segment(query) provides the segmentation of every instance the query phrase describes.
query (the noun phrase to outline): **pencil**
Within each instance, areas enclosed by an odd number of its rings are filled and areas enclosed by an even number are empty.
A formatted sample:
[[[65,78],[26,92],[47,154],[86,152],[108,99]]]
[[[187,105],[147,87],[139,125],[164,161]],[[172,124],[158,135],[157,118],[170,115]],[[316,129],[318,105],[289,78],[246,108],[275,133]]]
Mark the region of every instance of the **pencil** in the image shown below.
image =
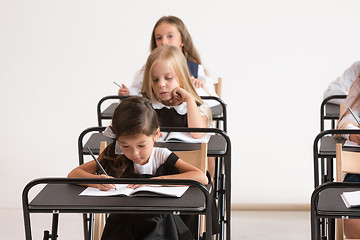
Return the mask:
[[[350,107],[348,109],[352,115],[353,117],[356,121],[359,126],[360,124],[360,122],[359,121],[353,112]]]
[[[122,88],[122,86],[114,81],[112,82],[120,88]]]
[[[93,153],[89,147],[87,147],[88,150],[95,161],[99,167],[108,178],[109,176],[98,160],[96,158]],[[115,190],[117,190],[116,188],[115,186]]]

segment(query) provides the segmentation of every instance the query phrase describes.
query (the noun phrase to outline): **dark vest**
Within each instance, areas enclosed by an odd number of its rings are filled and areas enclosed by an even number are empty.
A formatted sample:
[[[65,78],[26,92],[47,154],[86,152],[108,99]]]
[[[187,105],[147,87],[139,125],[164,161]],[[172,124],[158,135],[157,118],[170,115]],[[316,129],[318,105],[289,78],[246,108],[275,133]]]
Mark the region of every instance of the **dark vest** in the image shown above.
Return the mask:
[[[196,77],[194,78],[198,78],[198,68],[199,64],[191,62],[188,61],[187,64],[190,75],[191,76]]]
[[[165,107],[161,109],[155,109],[156,112],[159,120],[160,122],[160,126],[163,127],[188,127],[187,118],[187,114],[183,115],[178,114],[174,108],[171,108],[169,109]]]

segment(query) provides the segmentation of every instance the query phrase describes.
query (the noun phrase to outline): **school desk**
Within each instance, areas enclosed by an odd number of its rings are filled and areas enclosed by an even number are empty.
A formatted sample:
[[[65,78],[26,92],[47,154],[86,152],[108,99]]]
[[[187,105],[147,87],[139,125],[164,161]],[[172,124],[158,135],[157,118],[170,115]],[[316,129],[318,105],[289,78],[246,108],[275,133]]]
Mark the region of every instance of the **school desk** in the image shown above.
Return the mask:
[[[57,234],[61,239],[61,233],[58,233],[59,213],[122,213],[141,214],[164,213],[178,215],[197,215],[202,214],[206,216],[206,231],[211,233],[211,198],[209,192],[205,186],[193,180],[135,179],[91,179],[69,178],[44,178],[40,179],[36,179],[27,184],[23,191],[22,198],[26,240],[32,240],[30,213],[52,213],[53,217],[51,239],[57,239]],[[182,197],[178,198],[154,197],[132,197],[110,196],[105,197],[85,196],[78,196],[86,187],[75,185],[81,183],[93,184],[96,183],[117,183],[158,184],[183,185],[190,185],[191,187],[186,191]],[[42,184],[46,184],[44,188],[29,202],[29,192],[32,188]],[[206,239],[211,239],[211,234],[206,234]]]
[[[350,129],[346,130],[342,129],[332,129],[323,131],[317,135],[314,141],[313,146],[313,151],[314,173],[314,184],[316,188],[320,184],[327,182],[333,182],[333,174],[334,170],[333,166],[333,162],[336,157],[336,143],[343,143],[346,141],[342,138],[338,139],[333,136],[336,134],[360,134],[360,129]],[[360,151],[360,148],[354,147],[346,147],[345,150]]]
[[[320,240],[331,239],[335,240],[334,221],[335,218],[360,218],[360,208],[357,207],[353,208],[347,208],[344,203],[340,196],[343,192],[358,191],[360,190],[360,183],[353,183],[335,182],[330,183],[326,183],[319,186],[313,191],[311,198],[311,240]],[[328,223],[329,228],[321,228],[323,223]]]
[[[160,131],[167,132],[196,132],[213,133],[208,143],[208,157],[216,157],[217,159],[215,168],[214,185],[215,196],[218,200],[219,216],[219,220],[221,225],[220,238],[222,240],[226,233],[227,240],[230,236],[231,204],[231,143],[228,134],[222,130],[215,128],[189,128],[163,127]],[[80,135],[78,139],[79,163],[80,165],[84,163],[84,155],[89,155],[87,148],[88,147],[92,150],[94,154],[99,154],[100,141],[107,141],[109,145],[113,140],[104,136],[102,133],[105,129],[105,127],[92,127],[84,130]],[[200,144],[193,143],[171,142],[165,143],[156,143],[156,146],[165,147],[173,151],[199,150]],[[89,134],[91,135],[85,144],[83,144],[83,139]]]
[[[210,108],[212,115],[213,120],[216,121],[217,127],[218,128],[220,128],[220,122],[222,122],[222,128],[226,133],[227,129],[227,115],[226,104],[220,98],[212,96],[202,96],[201,98],[206,101],[207,100],[211,100],[216,101],[220,104],[214,106]],[[97,110],[98,126],[102,126],[102,120],[111,120],[112,118],[113,113],[118,105],[119,104],[118,102],[112,103],[102,111],[102,104],[107,101],[110,100],[120,100],[126,98],[130,96],[109,95],[111,96],[106,96],[101,99],[100,100],[97,105]]]

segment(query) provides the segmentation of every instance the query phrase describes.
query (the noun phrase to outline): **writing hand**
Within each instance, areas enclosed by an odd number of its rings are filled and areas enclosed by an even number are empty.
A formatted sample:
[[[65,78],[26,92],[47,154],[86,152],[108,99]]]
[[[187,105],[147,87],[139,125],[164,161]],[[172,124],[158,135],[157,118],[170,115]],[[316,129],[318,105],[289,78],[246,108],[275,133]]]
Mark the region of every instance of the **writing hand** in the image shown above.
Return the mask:
[[[102,191],[108,191],[115,188],[115,184],[97,184],[97,188]],[[114,178],[110,176],[109,177],[103,174],[99,175],[99,178]]]
[[[118,95],[125,96],[131,95],[130,94],[130,92],[128,88],[123,84],[120,85],[123,87],[118,90]]]

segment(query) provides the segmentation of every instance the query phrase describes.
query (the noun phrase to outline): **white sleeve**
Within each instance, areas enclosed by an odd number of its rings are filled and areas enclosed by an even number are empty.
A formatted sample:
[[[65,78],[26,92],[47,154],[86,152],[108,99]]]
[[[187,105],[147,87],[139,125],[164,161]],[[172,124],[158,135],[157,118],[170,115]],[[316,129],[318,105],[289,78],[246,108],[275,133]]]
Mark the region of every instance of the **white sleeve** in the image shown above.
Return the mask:
[[[198,78],[199,80],[203,80],[205,85],[206,90],[210,93],[210,96],[213,96],[218,97],[218,95],[217,95],[214,87],[214,83],[212,79],[210,77],[206,76],[205,71],[203,66],[199,64],[198,67]],[[207,93],[206,95],[208,95]]]
[[[327,97],[334,95],[346,95],[348,94],[348,90],[358,75],[360,71],[360,61],[353,63],[348,69],[346,69],[342,75],[330,83],[327,89],[324,93],[324,99]],[[335,99],[330,101],[331,103],[335,103],[339,104],[344,101],[344,99],[338,100],[339,99]]]
[[[160,165],[164,164],[172,152],[169,149],[165,148],[155,148],[154,161],[156,166],[156,170]]]
[[[143,79],[144,71],[144,67],[138,71],[135,76],[134,80],[129,89],[130,93],[130,95],[139,95],[141,91]]]

